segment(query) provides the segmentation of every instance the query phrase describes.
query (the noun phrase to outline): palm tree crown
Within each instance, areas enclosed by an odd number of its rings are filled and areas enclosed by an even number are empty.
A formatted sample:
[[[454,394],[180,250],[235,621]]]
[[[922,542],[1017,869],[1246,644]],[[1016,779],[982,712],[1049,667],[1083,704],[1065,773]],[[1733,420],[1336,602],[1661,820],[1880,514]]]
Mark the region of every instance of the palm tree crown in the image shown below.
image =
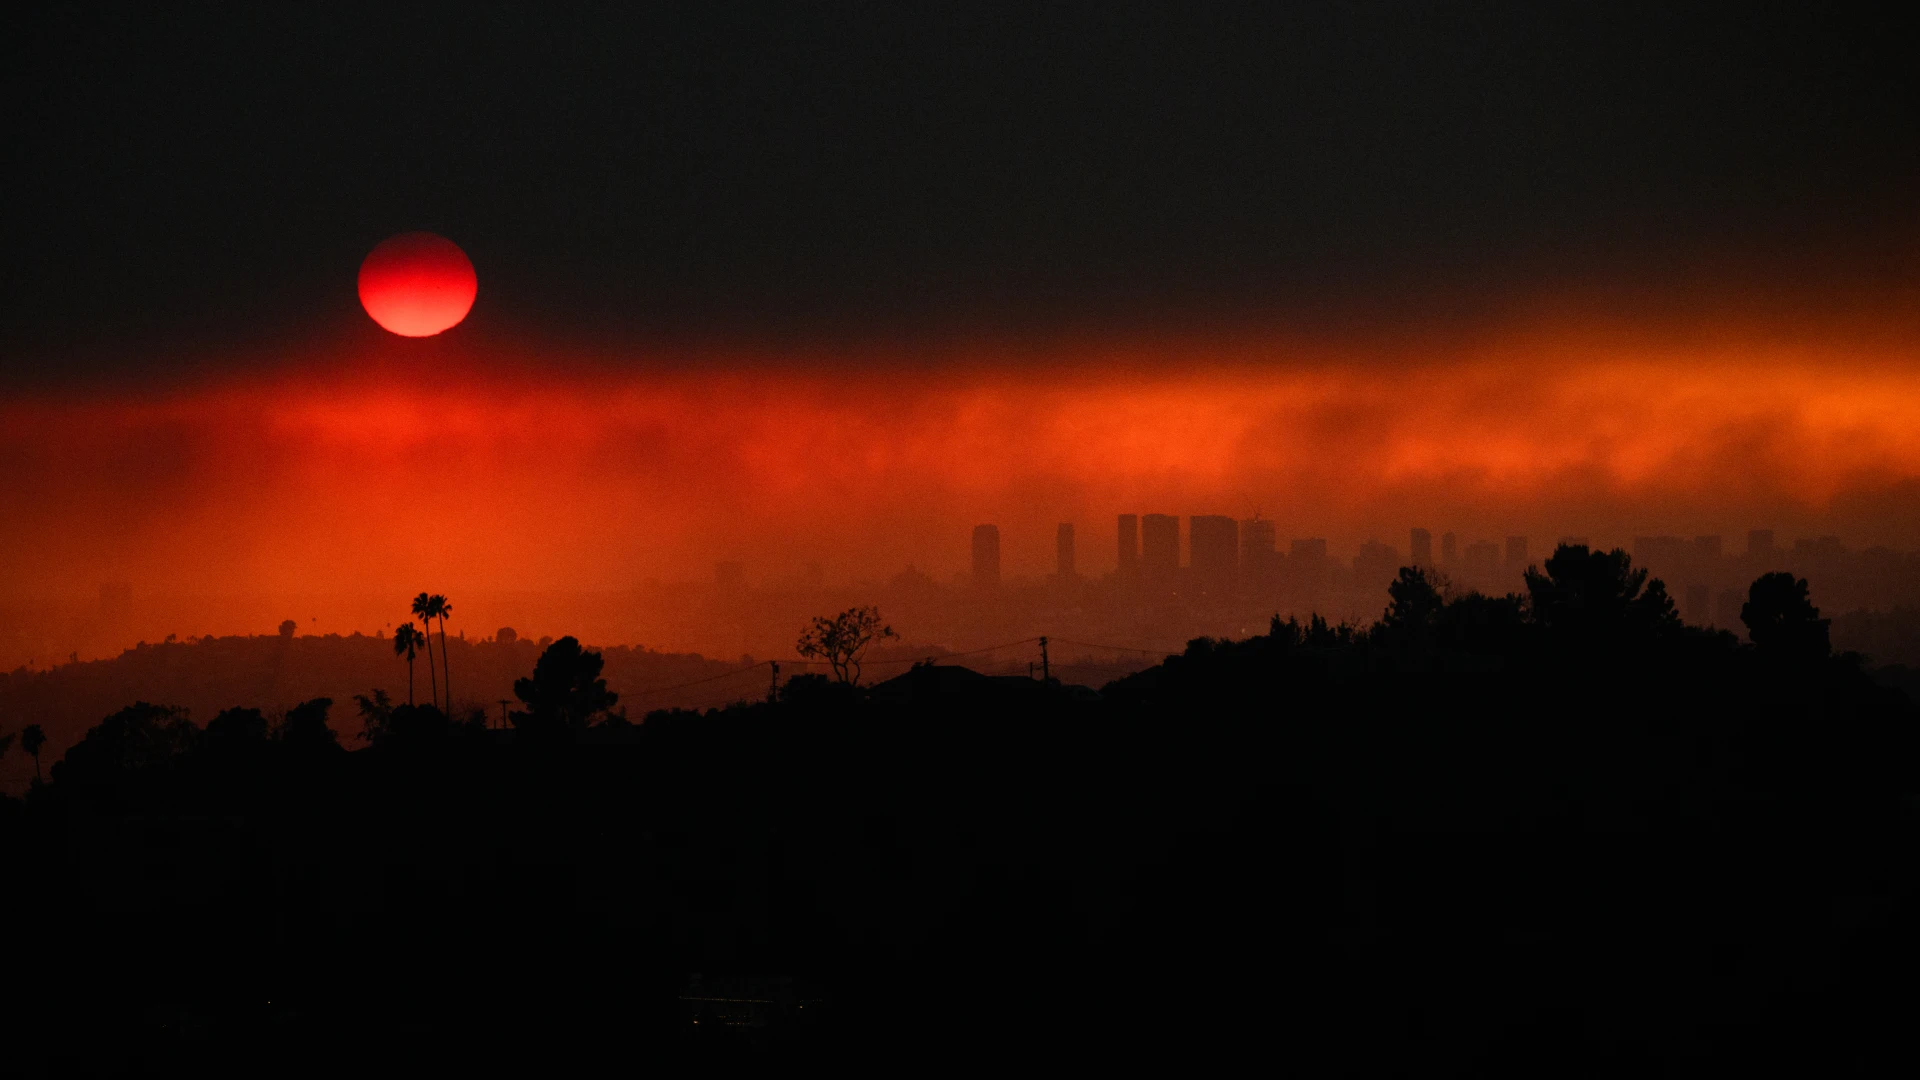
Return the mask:
[[[445,631],[446,618],[451,614],[451,603],[445,595],[435,594],[427,598],[427,606],[430,618],[437,617],[440,621],[442,684],[445,689],[446,712],[448,716],[452,717],[452,708],[449,660]]]
[[[20,742],[23,750],[34,758],[37,782],[40,778],[40,752],[46,741],[46,737],[40,725],[36,723],[27,726],[20,734]]]
[[[433,597],[423,591],[412,600],[411,611],[413,615],[420,618],[425,625],[430,628],[433,609]],[[433,653],[430,633],[424,639],[429,661],[430,680],[433,687],[435,708],[439,706],[438,680],[433,665]]]
[[[409,665],[409,693],[408,704],[413,706],[413,666],[418,648],[425,639],[413,623],[409,621],[396,628],[393,643],[394,651],[397,656],[404,656]]]

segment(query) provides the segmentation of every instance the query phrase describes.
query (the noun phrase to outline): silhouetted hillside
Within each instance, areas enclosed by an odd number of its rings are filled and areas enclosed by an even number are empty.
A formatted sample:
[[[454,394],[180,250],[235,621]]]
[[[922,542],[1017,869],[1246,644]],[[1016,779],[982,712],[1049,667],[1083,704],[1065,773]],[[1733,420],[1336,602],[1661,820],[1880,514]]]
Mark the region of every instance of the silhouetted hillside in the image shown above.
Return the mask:
[[[165,708],[133,703],[102,718],[25,800],[0,800],[0,836],[22,885],[0,893],[0,924],[20,926],[16,1017],[42,1037],[29,1064],[72,1071],[259,1069],[261,1061],[336,1070],[407,1045],[445,1071],[508,1063],[561,1071],[610,1053],[668,1069],[754,1047],[848,1071],[1071,1057],[1081,1067],[1167,1063],[1207,1073],[1267,1056],[1308,1075],[1898,1075],[1914,1067],[1901,988],[1920,959],[1919,709],[1835,651],[1803,579],[1768,573],[1751,583],[1740,612],[1749,639],[1682,624],[1665,589],[1623,554],[1563,546],[1513,596],[1447,595],[1417,568],[1399,572],[1382,619],[1366,627],[1274,618],[1263,636],[1192,642],[1179,656],[1090,691],[927,664],[866,689],[813,673],[786,680],[774,702],[622,717],[599,657],[562,638],[516,683],[512,732],[448,723],[431,708],[389,710],[371,747],[346,754],[309,701],[278,722],[238,709],[199,724]]]
[[[396,703],[407,701],[408,670],[387,639],[356,634],[349,636],[237,636],[139,645],[112,659],[65,664],[49,670],[0,673],[0,730],[16,730],[28,723],[41,723],[49,739],[44,758],[51,762],[101,718],[136,700],[182,707],[202,724],[223,709],[246,705],[273,714],[306,700],[327,696],[338,704],[331,721],[345,740],[361,730],[351,707],[353,696],[384,688]],[[513,681],[529,672],[545,643],[522,639],[510,641],[448,639],[456,712],[483,707],[492,721],[500,721],[500,699],[513,699]],[[603,649],[609,686],[649,708],[695,703],[706,699],[645,691],[732,671],[739,664],[708,660],[696,654],[669,654],[618,646]],[[17,785],[33,774],[16,756],[0,761],[0,779]],[[425,652],[416,661],[415,698],[424,705],[431,698]]]

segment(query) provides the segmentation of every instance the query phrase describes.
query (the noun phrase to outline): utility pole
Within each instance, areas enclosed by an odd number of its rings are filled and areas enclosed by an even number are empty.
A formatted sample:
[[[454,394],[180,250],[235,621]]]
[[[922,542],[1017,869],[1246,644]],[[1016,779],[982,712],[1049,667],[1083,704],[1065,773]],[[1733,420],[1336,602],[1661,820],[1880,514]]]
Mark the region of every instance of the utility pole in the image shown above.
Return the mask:
[[[1042,682],[1050,682],[1050,671],[1048,655],[1048,639],[1045,635],[1038,638],[1041,655]]]
[[[771,677],[767,701],[769,705],[777,704],[778,677],[780,668],[778,661],[769,661],[771,669]]]
[[[501,716],[500,729],[503,730],[509,726],[507,708],[511,703],[511,699],[497,699],[497,703],[501,708]]]

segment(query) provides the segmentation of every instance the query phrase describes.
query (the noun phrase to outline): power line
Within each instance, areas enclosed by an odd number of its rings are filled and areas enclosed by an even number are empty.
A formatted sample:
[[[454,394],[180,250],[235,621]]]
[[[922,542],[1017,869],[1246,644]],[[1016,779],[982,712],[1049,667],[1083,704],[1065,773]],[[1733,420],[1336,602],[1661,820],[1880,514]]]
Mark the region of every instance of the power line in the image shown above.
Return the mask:
[[[629,696],[635,697],[663,693],[698,685],[751,672],[773,661],[759,661],[754,664],[722,673],[670,686],[652,688],[628,692]]]
[[[944,653],[936,656],[928,656],[881,660],[862,661],[860,667],[867,668],[887,665],[916,664],[931,660],[935,662],[956,658],[977,655],[1037,642],[1038,636],[1018,641],[964,651]],[[825,661],[782,661],[795,663],[821,665]]]
[[[958,652],[952,652],[930,658],[936,660],[941,660],[968,656],[997,651],[1015,646],[1037,642],[1040,638],[1037,636],[1017,641],[993,646]],[[877,661],[874,663],[917,663],[921,660],[907,660]]]
[[[1176,655],[1180,650],[1148,649],[1091,643],[1055,637],[1052,640],[1067,644],[1090,648],[1106,649],[1116,651],[1136,653],[1152,656],[1163,656]]]

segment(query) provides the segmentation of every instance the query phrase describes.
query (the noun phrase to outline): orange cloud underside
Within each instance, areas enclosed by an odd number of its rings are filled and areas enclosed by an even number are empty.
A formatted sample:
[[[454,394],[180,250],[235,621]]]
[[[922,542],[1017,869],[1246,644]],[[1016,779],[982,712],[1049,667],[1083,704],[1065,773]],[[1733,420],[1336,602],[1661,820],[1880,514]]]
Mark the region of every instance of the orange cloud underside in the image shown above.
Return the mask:
[[[19,401],[1,407],[0,451],[17,496],[0,530],[0,552],[25,590],[88,590],[103,580],[133,580],[149,591],[284,592],[625,588],[646,579],[704,576],[717,558],[744,558],[756,577],[820,560],[831,574],[882,576],[911,561],[943,573],[963,566],[970,525],[999,522],[1011,572],[1044,570],[1056,521],[1079,521],[1084,562],[1096,573],[1111,561],[1110,522],[1118,511],[1250,514],[1257,506],[1287,536],[1330,536],[1338,547],[1376,534],[1402,546],[1409,524],[1484,533],[1587,534],[1624,540],[1635,531],[1727,531],[1840,515],[1879,542],[1920,542],[1912,482],[1920,478],[1920,373],[1896,357],[1838,362],[1804,353],[1629,354],[1532,345],[1412,365],[1261,357],[1108,358],[950,365],[920,376],[831,362],[645,374],[590,367],[561,379],[466,371],[457,377],[352,375],[243,380],[146,397]]]

